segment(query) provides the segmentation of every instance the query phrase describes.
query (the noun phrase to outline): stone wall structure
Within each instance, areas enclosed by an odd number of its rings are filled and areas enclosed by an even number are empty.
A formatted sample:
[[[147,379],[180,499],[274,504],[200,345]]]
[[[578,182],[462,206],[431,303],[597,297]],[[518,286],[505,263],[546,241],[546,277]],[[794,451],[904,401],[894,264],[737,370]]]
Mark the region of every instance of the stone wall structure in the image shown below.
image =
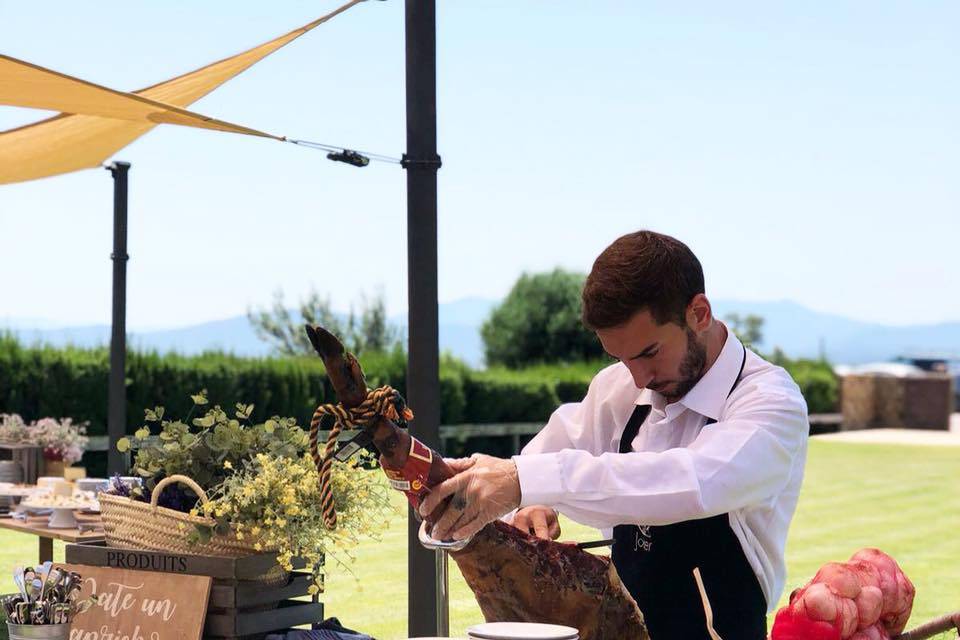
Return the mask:
[[[841,402],[843,417],[843,430],[874,428],[886,428],[949,429],[950,414],[953,409],[953,381],[950,376],[941,374],[930,374],[922,376],[899,377],[880,374],[849,374],[841,378]]]

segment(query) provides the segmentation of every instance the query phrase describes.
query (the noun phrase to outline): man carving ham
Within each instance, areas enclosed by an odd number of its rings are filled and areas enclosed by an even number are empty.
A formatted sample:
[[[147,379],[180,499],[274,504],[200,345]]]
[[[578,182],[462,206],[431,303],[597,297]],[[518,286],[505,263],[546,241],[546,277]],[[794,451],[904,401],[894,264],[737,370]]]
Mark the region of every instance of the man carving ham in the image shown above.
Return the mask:
[[[457,474],[433,489],[420,506],[421,515],[431,514],[433,538],[464,540],[500,516],[544,539],[561,535],[556,512],[600,529],[613,538],[612,559],[621,578],[642,611],[652,639],[710,640],[712,631],[725,640],[763,640],[766,636],[766,613],[776,605],[785,583],[784,546],[802,482],[809,431],[805,401],[789,374],[744,347],[731,330],[713,316],[699,260],[685,244],[671,237],[646,230],[619,237],[596,259],[583,290],[583,320],[617,362],[596,374],[583,401],[559,407],[539,434],[518,455],[508,460],[482,455],[447,462]],[[712,624],[704,612],[704,598],[710,602]],[[697,568],[703,586],[693,576]]]

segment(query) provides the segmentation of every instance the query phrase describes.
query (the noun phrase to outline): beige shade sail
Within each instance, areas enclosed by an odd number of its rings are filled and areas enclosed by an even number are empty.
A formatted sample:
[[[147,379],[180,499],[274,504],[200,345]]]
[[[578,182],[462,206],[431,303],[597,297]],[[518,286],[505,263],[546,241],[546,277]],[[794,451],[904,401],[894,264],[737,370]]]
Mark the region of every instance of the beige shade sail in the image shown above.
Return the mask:
[[[5,105],[57,111],[72,114],[88,115],[139,122],[168,123],[276,138],[276,136],[218,120],[133,93],[125,93],[97,85],[13,58],[0,54],[0,104]]]
[[[24,181],[99,166],[109,157],[160,123],[176,124],[279,139],[283,138],[187,111],[185,108],[265,57],[312,29],[364,0],[353,0],[329,14],[275,39],[236,55],[175,78],[132,93],[116,91],[61,74],[5,56],[0,56],[0,104],[59,110],[65,112],[49,119],[0,133],[0,184]]]

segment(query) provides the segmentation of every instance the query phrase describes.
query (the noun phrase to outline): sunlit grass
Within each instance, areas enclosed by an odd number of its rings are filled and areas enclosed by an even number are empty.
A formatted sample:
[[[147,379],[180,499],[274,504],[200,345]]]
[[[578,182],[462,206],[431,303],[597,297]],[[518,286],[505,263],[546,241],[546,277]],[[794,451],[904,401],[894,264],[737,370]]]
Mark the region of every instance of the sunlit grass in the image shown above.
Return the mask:
[[[912,624],[960,608],[960,582],[955,576],[960,558],[960,448],[855,444],[812,441],[806,479],[787,547],[788,579],[784,599],[791,589],[807,581],[824,562],[847,559],[857,549],[868,546],[879,547],[896,558],[918,589]],[[327,616],[337,616],[343,624],[385,640],[407,638],[407,564],[405,502],[399,493],[393,497],[397,509],[381,542],[366,542],[357,552],[357,561],[347,570],[340,567],[329,567],[324,598]],[[19,533],[0,530],[0,590],[5,593],[14,589],[9,570],[16,564],[35,564],[38,549],[35,538]],[[483,620],[475,601],[452,561],[450,567],[451,594],[450,613],[451,635],[464,635],[466,627]],[[564,539],[583,541],[598,538],[598,531],[563,520]],[[55,543],[55,558],[63,560],[63,544]]]

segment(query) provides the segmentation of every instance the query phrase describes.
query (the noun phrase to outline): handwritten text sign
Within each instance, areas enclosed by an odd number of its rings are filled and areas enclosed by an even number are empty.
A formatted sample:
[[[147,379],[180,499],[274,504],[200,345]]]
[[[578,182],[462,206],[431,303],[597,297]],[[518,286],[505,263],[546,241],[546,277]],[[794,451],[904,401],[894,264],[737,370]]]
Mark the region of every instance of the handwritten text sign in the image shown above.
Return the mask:
[[[80,596],[99,595],[99,604],[74,619],[69,640],[200,640],[212,582],[212,577],[139,571],[106,567],[66,564],[61,566],[82,575],[84,583]]]

